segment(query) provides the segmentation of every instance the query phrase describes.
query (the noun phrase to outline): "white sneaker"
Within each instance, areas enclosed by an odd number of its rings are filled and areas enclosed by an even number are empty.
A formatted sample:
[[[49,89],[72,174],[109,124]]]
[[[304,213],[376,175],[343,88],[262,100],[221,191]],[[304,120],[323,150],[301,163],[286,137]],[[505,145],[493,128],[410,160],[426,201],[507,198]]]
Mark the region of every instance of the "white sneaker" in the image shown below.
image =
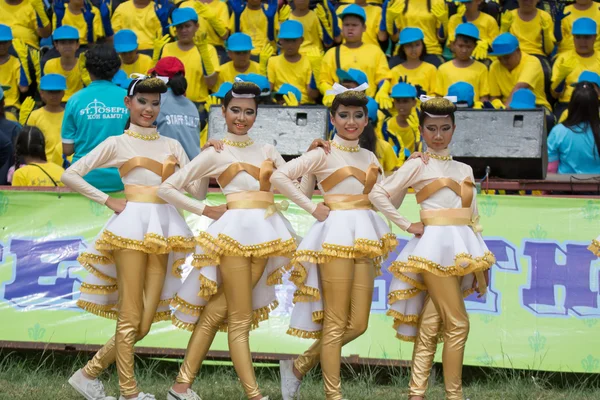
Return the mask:
[[[280,360],[280,367],[281,389],[283,400],[294,400],[299,399],[299,389],[302,381],[298,379],[294,373],[293,369],[294,367],[293,360]]]
[[[145,394],[147,393],[140,392],[137,397],[129,399],[126,399],[122,394],[119,399],[120,400],[156,400],[154,395],[150,394]]]
[[[167,400],[202,400],[200,396],[197,393],[190,389],[187,389],[186,393],[178,393],[176,392],[172,389],[170,389],[167,395]]]
[[[68,383],[80,394],[87,400],[116,400],[116,397],[106,396],[102,382],[98,379],[89,379],[84,376],[81,369],[77,371],[69,378]]]

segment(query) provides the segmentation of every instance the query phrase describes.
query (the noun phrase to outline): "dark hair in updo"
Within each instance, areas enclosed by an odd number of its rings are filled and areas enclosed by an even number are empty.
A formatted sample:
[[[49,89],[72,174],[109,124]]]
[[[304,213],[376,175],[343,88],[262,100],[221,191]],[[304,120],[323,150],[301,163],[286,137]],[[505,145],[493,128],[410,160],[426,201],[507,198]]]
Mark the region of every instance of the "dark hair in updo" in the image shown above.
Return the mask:
[[[261,90],[259,86],[251,82],[235,82],[230,90],[225,94],[222,105],[227,108],[229,104],[234,98],[233,93],[240,95],[254,95],[253,99],[257,108],[259,103],[259,98],[261,94]]]
[[[419,124],[423,126],[424,121],[428,114],[436,116],[450,116],[453,125],[455,122],[455,117],[456,105],[449,100],[441,97],[439,98],[434,98],[422,103],[421,106],[421,112],[419,116]]]
[[[142,93],[147,93],[145,94],[154,93],[163,94],[167,92],[168,88],[166,83],[160,79],[155,77],[146,77],[148,78],[135,79],[130,83],[127,90],[127,95],[132,98],[135,94]]]
[[[100,44],[92,47],[84,53],[86,59],[85,66],[89,73],[97,79],[111,81],[120,68],[121,66],[121,61],[119,56],[112,45],[104,44]]]
[[[37,127],[26,125],[22,129],[17,136],[15,146],[15,170],[18,169],[20,163],[23,162],[23,158],[27,156],[37,158],[47,162],[45,150],[45,139],[41,130]]]
[[[358,91],[349,90],[342,93],[335,96],[335,97],[330,108],[330,115],[334,117],[340,105],[348,107],[361,107],[366,114],[368,114],[368,110],[367,106],[368,102],[368,98],[364,92]]]

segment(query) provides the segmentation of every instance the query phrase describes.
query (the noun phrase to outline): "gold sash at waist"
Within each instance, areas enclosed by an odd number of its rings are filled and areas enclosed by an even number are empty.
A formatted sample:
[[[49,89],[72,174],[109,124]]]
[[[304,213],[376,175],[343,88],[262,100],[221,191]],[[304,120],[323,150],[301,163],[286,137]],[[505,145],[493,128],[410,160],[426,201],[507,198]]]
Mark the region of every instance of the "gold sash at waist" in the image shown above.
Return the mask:
[[[368,197],[368,195],[364,194],[358,195],[324,195],[324,201],[325,205],[331,209],[329,210],[351,210],[374,209]]]
[[[471,225],[472,210],[469,208],[457,208],[455,209],[443,209],[421,210],[420,213],[421,220],[424,225],[443,226],[452,226]]]
[[[161,204],[168,204],[157,195],[158,186],[152,186],[130,185],[125,185],[124,189],[126,200],[132,202],[148,203]]]
[[[238,193],[230,194],[226,196],[228,209],[265,209],[265,218],[267,218],[279,211],[286,211],[290,204],[285,200],[280,203],[274,203],[274,196],[272,192],[264,191],[249,191]]]

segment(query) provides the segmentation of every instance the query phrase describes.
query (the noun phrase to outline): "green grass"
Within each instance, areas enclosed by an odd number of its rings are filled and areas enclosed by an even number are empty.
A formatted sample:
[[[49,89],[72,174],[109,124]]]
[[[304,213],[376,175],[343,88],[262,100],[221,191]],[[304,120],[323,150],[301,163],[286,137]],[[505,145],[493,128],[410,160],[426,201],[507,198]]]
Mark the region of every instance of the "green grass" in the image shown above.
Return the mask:
[[[600,399],[600,378],[596,375],[557,374],[495,369],[466,368],[464,375],[464,395],[471,400],[527,400],[531,399],[542,400],[593,400]],[[67,383],[68,377],[85,363],[87,356],[50,353],[16,353],[0,352],[0,400],[26,399],[31,400],[59,400],[81,399]],[[395,400],[407,398],[408,370],[399,368],[377,367],[352,368],[344,365],[343,372],[343,391],[348,400]],[[206,400],[245,400],[243,393],[232,366],[221,364],[204,366],[193,388]],[[141,389],[154,394],[161,400],[166,399],[166,393],[177,373],[179,362],[150,359],[138,359],[136,364],[138,381]],[[257,366],[256,371],[262,394],[270,396],[271,400],[282,399],[279,392],[278,369],[272,366]],[[325,398],[318,368],[305,378],[301,390],[301,400],[320,400]],[[101,377],[110,396],[118,394],[118,381],[115,369],[111,369]],[[444,399],[440,368],[436,367],[438,379],[432,384],[428,394],[428,400]]]

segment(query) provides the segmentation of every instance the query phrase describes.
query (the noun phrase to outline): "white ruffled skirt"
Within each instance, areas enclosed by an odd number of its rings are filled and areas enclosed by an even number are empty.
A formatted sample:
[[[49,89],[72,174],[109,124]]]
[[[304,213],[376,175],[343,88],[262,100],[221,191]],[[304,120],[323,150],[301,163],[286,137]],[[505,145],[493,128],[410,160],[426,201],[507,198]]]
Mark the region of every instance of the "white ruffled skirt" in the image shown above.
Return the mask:
[[[397,239],[382,218],[374,210],[335,210],[330,212],[328,218],[322,222],[316,222],[305,236],[294,255],[292,262],[292,272],[290,280],[298,287],[294,297],[295,305],[291,315],[290,327],[287,333],[291,335],[306,338],[319,338],[322,330],[323,310],[323,304],[321,298],[321,286],[318,265],[327,262],[333,258],[373,258],[377,269],[377,275],[381,275],[380,268],[382,262],[397,245]]]
[[[187,224],[176,208],[168,204],[163,204],[128,202],[123,212],[110,218],[88,251],[84,252],[78,257],[78,261],[89,271],[80,288],[81,293],[77,303],[80,308],[100,316],[116,320],[118,313],[117,305],[118,295],[117,272],[112,255],[113,250],[126,249],[135,250],[150,254],[169,254],[166,277],[154,321],[169,320],[171,314],[169,305],[182,283],[183,264],[187,255],[192,252],[195,246],[194,237]]]
[[[230,209],[219,220],[215,221],[197,237],[197,245],[192,264],[194,268],[187,277],[172,303],[175,310],[172,320],[174,325],[180,328],[193,331],[204,307],[216,292],[221,283],[219,266],[221,256],[234,256],[268,258],[265,270],[260,280],[253,290],[253,328],[257,327],[259,322],[268,319],[269,313],[278,306],[274,285],[282,283],[282,277],[297,246],[297,238],[289,222],[278,211],[265,219],[265,209]],[[227,327],[226,322],[220,329],[224,332]]]
[[[599,257],[600,257],[600,236],[599,236],[594,240],[592,240],[592,242],[588,248],[592,253]]]
[[[418,319],[422,310],[427,291],[421,275],[424,271],[432,273],[438,276],[463,276],[462,285],[463,293],[465,297],[473,293],[472,285],[475,278],[474,274],[489,269],[495,262],[494,256],[488,249],[480,234],[476,234],[470,226],[426,226],[422,237],[411,239],[388,269],[393,275],[388,296],[389,307],[388,314],[394,318],[394,328],[399,339],[413,342],[416,336]]]

